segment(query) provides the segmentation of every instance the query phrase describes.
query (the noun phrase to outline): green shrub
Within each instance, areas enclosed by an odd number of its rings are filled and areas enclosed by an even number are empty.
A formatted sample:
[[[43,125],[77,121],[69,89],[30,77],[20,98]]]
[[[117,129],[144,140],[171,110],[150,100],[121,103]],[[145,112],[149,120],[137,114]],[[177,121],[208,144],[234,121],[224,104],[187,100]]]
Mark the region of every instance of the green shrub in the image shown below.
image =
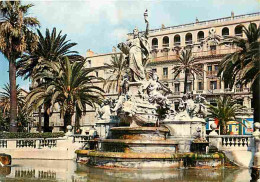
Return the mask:
[[[4,139],[19,138],[54,138],[63,137],[64,135],[64,133],[62,132],[52,133],[48,132],[44,133],[26,133],[20,132],[16,133],[4,132],[0,132],[0,139]]]

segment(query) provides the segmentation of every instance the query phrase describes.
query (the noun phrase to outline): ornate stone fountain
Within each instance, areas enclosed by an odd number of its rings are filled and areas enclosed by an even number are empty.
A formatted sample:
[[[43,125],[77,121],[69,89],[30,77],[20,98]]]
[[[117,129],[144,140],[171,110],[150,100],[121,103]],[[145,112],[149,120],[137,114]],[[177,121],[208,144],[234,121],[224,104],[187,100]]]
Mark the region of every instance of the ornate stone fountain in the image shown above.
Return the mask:
[[[77,153],[88,157],[88,163],[92,165],[114,167],[135,167],[139,168],[148,167],[178,167],[183,164],[179,158],[175,156],[180,153],[189,152],[194,141],[207,143],[205,140],[205,122],[202,118],[206,111],[206,107],[202,104],[206,100],[202,97],[197,95],[196,99],[191,95],[185,95],[180,102],[179,112],[175,111],[168,102],[167,96],[171,93],[170,89],[160,82],[155,72],[146,73],[145,67],[149,59],[150,52],[148,42],[149,23],[147,19],[147,10],[144,15],[147,26],[146,31],[141,35],[135,27],[133,34],[133,38],[126,43],[121,43],[117,46],[124,53],[129,69],[124,77],[121,86],[121,94],[115,103],[109,109],[108,104],[104,104],[102,116],[100,117],[98,122],[110,122],[107,116],[114,114],[118,116],[121,122],[130,126],[118,127],[112,127],[106,138],[101,140],[98,151],[82,151]]]

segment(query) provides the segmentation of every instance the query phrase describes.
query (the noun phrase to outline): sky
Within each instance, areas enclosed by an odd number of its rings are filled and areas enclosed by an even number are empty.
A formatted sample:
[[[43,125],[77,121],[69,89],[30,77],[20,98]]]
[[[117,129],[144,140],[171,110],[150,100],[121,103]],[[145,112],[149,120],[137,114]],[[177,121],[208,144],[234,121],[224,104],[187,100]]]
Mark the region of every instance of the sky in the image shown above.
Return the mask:
[[[143,31],[145,27],[143,16],[145,9],[148,9],[150,28],[160,28],[163,23],[166,26],[170,26],[195,22],[196,17],[201,21],[230,16],[232,10],[236,15],[259,12],[260,8],[260,0],[166,0],[152,0],[148,1],[132,0],[92,0],[86,1],[80,0],[69,1],[65,0],[43,1],[37,1],[22,1],[23,4],[32,3],[34,5],[29,12],[29,16],[37,17],[41,24],[40,30],[44,33],[47,27],[51,30],[56,27],[58,31],[62,31],[62,35],[67,34],[67,38],[78,44],[72,49],[78,51],[82,56],[86,56],[86,52],[89,48],[96,53],[107,53],[112,51],[112,47],[126,40],[126,35],[136,27]],[[8,62],[1,53],[0,56],[0,91],[4,84],[9,83],[8,70]],[[23,89],[28,90],[29,86],[29,81],[22,78],[17,78],[17,82]]]

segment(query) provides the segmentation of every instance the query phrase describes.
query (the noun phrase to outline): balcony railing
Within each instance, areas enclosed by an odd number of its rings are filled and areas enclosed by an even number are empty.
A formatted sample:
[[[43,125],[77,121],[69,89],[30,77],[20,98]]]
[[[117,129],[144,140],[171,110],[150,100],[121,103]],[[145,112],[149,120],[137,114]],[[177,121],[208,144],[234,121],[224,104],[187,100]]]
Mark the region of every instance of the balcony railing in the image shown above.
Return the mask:
[[[218,71],[206,71],[206,76],[217,76]]]
[[[168,79],[168,75],[164,75],[163,74],[162,79]]]
[[[169,47],[169,43],[167,43],[165,44],[161,45],[164,47]]]
[[[181,42],[174,42],[174,46],[180,46],[181,44]]]
[[[185,41],[186,46],[187,45],[191,45],[192,44],[192,40],[188,40],[190,41]]]
[[[199,37],[198,42],[200,42],[204,41],[204,38],[200,38]]]
[[[158,47],[158,45],[154,45],[153,44],[152,49],[157,49]]]
[[[234,19],[242,19],[252,17],[260,16],[260,12],[255,12],[257,13],[253,13],[247,14],[234,16],[234,18],[230,17],[225,17],[217,19],[215,19],[204,21],[199,21],[198,23],[194,22],[194,23],[185,24],[174,26],[166,27],[163,29],[159,28],[157,29],[153,29],[148,32],[151,33],[152,33],[164,31],[178,29],[182,28],[193,27],[199,25],[206,25],[220,23],[227,21],[230,21]],[[129,33],[128,35],[133,35],[133,33]]]
[[[240,37],[244,36],[242,35],[244,34],[235,34],[235,36]]]
[[[192,53],[195,58],[200,58],[208,56],[217,55],[223,55],[235,52],[236,51],[238,50],[236,49],[218,49],[214,51],[214,55],[212,51],[202,51],[194,52]],[[177,60],[179,57],[179,55],[178,55],[174,54],[176,55],[160,56],[155,58],[155,57],[153,58],[151,62],[163,61],[172,60]]]

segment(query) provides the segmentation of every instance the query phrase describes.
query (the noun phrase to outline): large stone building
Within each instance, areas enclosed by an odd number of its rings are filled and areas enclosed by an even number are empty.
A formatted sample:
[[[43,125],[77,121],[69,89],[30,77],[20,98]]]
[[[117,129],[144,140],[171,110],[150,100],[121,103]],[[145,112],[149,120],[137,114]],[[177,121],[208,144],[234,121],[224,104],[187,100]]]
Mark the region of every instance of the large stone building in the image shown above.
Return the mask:
[[[216,97],[227,94],[230,95],[239,103],[249,108],[239,115],[242,118],[252,118],[251,100],[252,96],[251,94],[250,85],[245,86],[235,85],[231,91],[217,75],[218,69],[218,64],[225,55],[232,52],[237,51],[237,48],[228,44],[224,45],[218,45],[224,40],[225,36],[234,36],[245,37],[241,25],[248,27],[249,23],[253,23],[258,27],[260,23],[260,13],[255,13],[235,16],[232,11],[231,16],[222,18],[205,21],[199,21],[198,19],[193,23],[186,24],[168,27],[163,26],[158,29],[153,29],[149,31],[149,41],[151,48],[151,60],[146,69],[156,71],[161,81],[163,82],[172,90],[173,94],[169,96],[172,103],[178,109],[179,99],[183,96],[184,86],[184,73],[174,79],[174,74],[172,74],[172,69],[176,64],[181,51],[185,48],[192,48],[193,57],[202,65],[204,71],[203,76],[195,75],[195,79],[192,77],[188,77],[188,81],[187,90],[196,94],[202,94],[210,103],[214,104]],[[96,54],[89,49],[87,52],[87,67],[93,67],[97,68],[95,75],[106,78],[110,75],[104,64],[109,63],[113,54],[119,54],[115,50],[110,53],[104,54]],[[112,91],[106,95],[112,96],[116,96],[116,92]],[[132,39],[132,33],[128,33],[128,39]],[[90,116],[86,122],[94,122]]]
[[[255,13],[235,16],[232,11],[231,16],[222,18],[204,21],[199,21],[198,19],[193,23],[186,24],[168,27],[163,26],[157,29],[153,29],[149,31],[149,41],[151,48],[151,59],[146,70],[151,70],[156,71],[160,79],[163,82],[170,88],[173,93],[168,97],[177,110],[179,102],[179,99],[183,96],[184,86],[184,74],[182,74],[175,79],[172,73],[172,69],[176,64],[181,51],[185,48],[189,48],[192,49],[193,57],[202,65],[204,72],[202,76],[195,75],[195,79],[192,77],[188,77],[187,91],[196,94],[202,94],[210,103],[214,104],[216,97],[227,94],[232,95],[237,102],[249,108],[242,113],[240,113],[240,118],[252,118],[251,100],[252,98],[250,87],[250,85],[244,86],[237,85],[231,90],[227,88],[217,75],[218,69],[218,64],[225,55],[232,52],[237,51],[236,47],[228,45],[218,45],[224,40],[225,36],[233,36],[246,37],[242,31],[242,25],[247,27],[251,22],[258,26],[260,23],[260,12]],[[105,79],[110,76],[109,69],[108,71],[104,63],[110,63],[113,54],[120,54],[114,47],[112,53],[102,54],[96,54],[90,50],[87,51],[86,60],[86,67],[92,68],[96,68],[94,74]],[[95,123],[95,111],[90,107],[86,114],[81,119],[81,125],[86,127]],[[50,122],[52,126],[58,126],[63,125],[58,113],[52,115]],[[109,97],[117,97],[117,93],[115,90],[105,94]],[[132,33],[128,33],[128,39],[132,39]],[[98,85],[103,86],[103,83],[95,83]]]

